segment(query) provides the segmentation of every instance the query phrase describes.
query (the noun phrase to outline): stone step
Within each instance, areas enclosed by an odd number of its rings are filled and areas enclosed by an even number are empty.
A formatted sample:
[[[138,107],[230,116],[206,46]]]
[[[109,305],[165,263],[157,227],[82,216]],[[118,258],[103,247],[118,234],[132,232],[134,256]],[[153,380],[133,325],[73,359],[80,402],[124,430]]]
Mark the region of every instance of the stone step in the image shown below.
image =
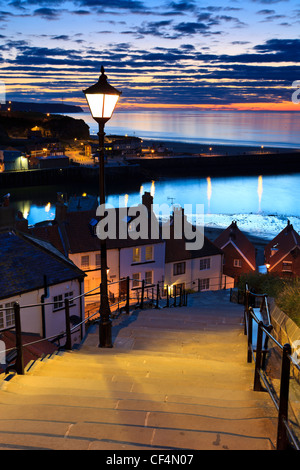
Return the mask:
[[[234,436],[234,448],[242,448],[255,443],[255,449],[270,449],[275,439],[275,428],[271,418],[222,418],[209,417],[201,415],[186,415],[182,413],[161,413],[155,412],[93,409],[85,407],[69,410],[63,406],[56,410],[51,407],[25,407],[21,405],[10,408],[0,406],[2,417],[0,424],[0,443],[8,444],[8,435],[12,440],[11,444],[21,444],[27,441],[28,435],[31,435],[30,447],[36,447],[41,445],[41,441],[46,436],[50,439],[55,440],[55,448],[61,448],[56,439],[96,440],[98,441],[107,440],[127,443],[132,445],[159,446],[174,448],[210,449],[218,441],[231,450],[233,443],[229,436]],[[2,433],[6,434],[2,440]],[[270,432],[271,426],[274,432]]]
[[[51,372],[55,368],[62,371],[66,369],[67,374],[73,372],[77,375],[90,373],[107,375],[111,376],[116,375],[135,375],[159,377],[173,376],[188,376],[198,378],[213,370],[221,376],[225,374],[227,377],[232,376],[232,380],[237,377],[236,370],[236,362],[220,361],[218,360],[195,358],[189,361],[175,358],[170,359],[162,356],[155,359],[148,356],[140,356],[137,358],[132,354],[124,358],[124,355],[118,356],[111,355],[109,359],[96,356],[85,356],[77,353],[64,356],[58,356],[42,361],[38,361],[28,370],[28,374],[43,373],[43,370]],[[246,374],[249,376],[253,375],[253,366],[245,363],[239,367],[239,373]]]
[[[203,397],[198,399],[198,404],[190,403],[171,401],[173,397],[164,397],[164,401],[155,395],[152,400],[140,394],[131,394],[129,399],[127,393],[121,394],[115,398],[100,396],[74,396],[67,394],[43,394],[35,395],[17,394],[12,391],[6,393],[2,393],[0,397],[0,406],[5,405],[9,407],[16,405],[19,406],[22,401],[22,406],[35,407],[43,406],[61,409],[62,406],[72,411],[76,408],[102,409],[133,411],[139,411],[169,413],[182,413],[188,415],[202,415],[221,418],[239,418],[244,419],[252,417],[261,417],[274,416],[274,406],[270,403],[260,399],[260,392],[257,396],[253,394],[253,399],[249,399],[249,395],[247,395],[247,400],[235,400],[217,399]]]
[[[236,403],[245,401],[246,405],[252,406],[258,401],[270,403],[270,399],[267,393],[259,392],[254,392],[251,390],[240,390],[211,388],[204,385],[197,390],[197,394],[193,396],[190,391],[186,389],[181,393],[174,389],[166,391],[156,389],[152,392],[147,389],[142,387],[138,390],[129,383],[121,383],[103,384],[103,380],[89,379],[81,380],[69,378],[59,377],[54,380],[53,377],[39,376],[23,376],[15,376],[10,382],[5,382],[2,386],[1,397],[4,391],[10,394],[40,396],[56,395],[58,396],[65,395],[69,397],[79,397],[84,396],[87,400],[91,397],[97,398],[98,397],[119,400],[136,400],[175,403],[181,403],[194,405],[202,403],[216,405],[215,400],[219,407],[224,401],[228,407],[230,402],[234,407]]]

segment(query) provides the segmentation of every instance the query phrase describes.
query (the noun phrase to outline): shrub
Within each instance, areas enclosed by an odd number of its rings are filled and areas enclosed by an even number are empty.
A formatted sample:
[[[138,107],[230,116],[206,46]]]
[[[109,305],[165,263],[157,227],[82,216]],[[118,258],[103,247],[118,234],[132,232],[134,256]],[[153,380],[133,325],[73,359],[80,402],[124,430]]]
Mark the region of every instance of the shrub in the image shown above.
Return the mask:
[[[247,283],[250,290],[258,294],[266,294],[270,297],[274,298],[276,303],[281,310],[287,315],[300,327],[300,278],[290,279],[283,279],[278,276],[270,274],[251,273],[243,275],[241,277],[238,285],[239,289],[244,290]]]
[[[281,292],[277,295],[275,299],[276,303],[281,310],[287,315],[300,327],[300,280],[297,279],[290,283],[286,283]]]

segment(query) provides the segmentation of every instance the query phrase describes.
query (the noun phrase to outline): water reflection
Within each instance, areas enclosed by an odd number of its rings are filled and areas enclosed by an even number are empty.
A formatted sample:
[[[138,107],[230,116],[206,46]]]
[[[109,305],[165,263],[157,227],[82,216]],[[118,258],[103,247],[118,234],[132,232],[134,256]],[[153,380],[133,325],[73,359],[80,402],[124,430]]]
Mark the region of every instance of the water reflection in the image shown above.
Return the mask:
[[[48,212],[50,211],[51,207],[51,203],[49,201],[48,203],[45,207],[45,212],[49,213]]]
[[[190,111],[152,111],[124,112],[117,110],[107,125],[107,132],[111,134],[130,135],[134,134],[142,138],[172,141],[202,142],[208,144],[245,144],[258,147],[272,145],[287,147],[300,147],[299,140],[299,118],[296,113],[240,112],[220,111],[216,112]],[[84,119],[89,126],[92,134],[98,133],[97,125],[88,113],[79,113],[72,116],[78,119]]]
[[[209,177],[207,177],[207,192],[208,208],[208,213],[210,213],[210,203],[212,192],[211,178]]]
[[[126,183],[126,187],[118,185],[109,187],[110,193],[107,198],[107,203],[116,207],[124,203],[128,207],[137,205],[141,203],[141,197],[146,191],[154,195],[154,203],[171,205],[175,203],[181,206],[188,204],[204,204],[205,214],[209,214],[209,220],[213,220],[218,225],[221,216],[226,215],[226,222],[234,216],[236,220],[238,214],[245,214],[245,220],[255,214],[261,218],[273,215],[280,218],[286,223],[287,216],[295,216],[300,218],[300,174],[288,175],[236,177],[213,178],[209,177],[163,179],[143,182],[132,186]],[[44,187],[30,193],[26,190],[17,190],[11,196],[11,202],[27,219],[30,225],[46,220],[54,219],[55,215],[56,192],[65,188],[52,187],[50,192],[49,187]],[[71,195],[86,193],[98,196],[98,188],[90,187],[88,191],[86,187],[73,186],[64,192],[66,201]]]
[[[259,198],[259,212],[261,212],[261,204],[263,189],[263,177],[260,175],[258,178],[258,188],[257,190]]]
[[[155,181],[152,181],[151,186],[150,193],[153,198],[154,198],[155,194]]]

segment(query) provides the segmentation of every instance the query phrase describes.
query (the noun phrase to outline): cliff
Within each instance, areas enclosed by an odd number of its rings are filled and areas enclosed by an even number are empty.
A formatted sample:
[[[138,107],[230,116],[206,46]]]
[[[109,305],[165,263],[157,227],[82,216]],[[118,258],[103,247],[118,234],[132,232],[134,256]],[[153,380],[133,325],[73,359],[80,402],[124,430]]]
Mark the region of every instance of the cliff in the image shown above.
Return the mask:
[[[75,119],[68,116],[60,115],[52,115],[48,116],[42,113],[22,112],[4,112],[6,111],[0,113],[0,128],[2,131],[0,134],[0,141],[6,134],[11,138],[26,138],[43,137],[67,140],[76,138],[79,139],[89,139],[89,126],[81,119]]]

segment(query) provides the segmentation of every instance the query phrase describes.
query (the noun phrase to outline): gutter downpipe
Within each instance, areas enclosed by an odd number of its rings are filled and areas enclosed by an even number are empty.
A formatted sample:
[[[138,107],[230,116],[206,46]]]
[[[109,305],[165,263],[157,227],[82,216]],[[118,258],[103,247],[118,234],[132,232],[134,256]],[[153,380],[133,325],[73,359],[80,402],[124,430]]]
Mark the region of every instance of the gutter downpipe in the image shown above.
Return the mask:
[[[49,295],[48,290],[47,281],[47,277],[48,276],[44,275],[44,292],[41,296],[41,301],[42,307],[41,305],[42,313],[42,337],[45,338],[46,338],[46,327],[45,310],[45,305],[44,307],[45,298],[48,298]]]

